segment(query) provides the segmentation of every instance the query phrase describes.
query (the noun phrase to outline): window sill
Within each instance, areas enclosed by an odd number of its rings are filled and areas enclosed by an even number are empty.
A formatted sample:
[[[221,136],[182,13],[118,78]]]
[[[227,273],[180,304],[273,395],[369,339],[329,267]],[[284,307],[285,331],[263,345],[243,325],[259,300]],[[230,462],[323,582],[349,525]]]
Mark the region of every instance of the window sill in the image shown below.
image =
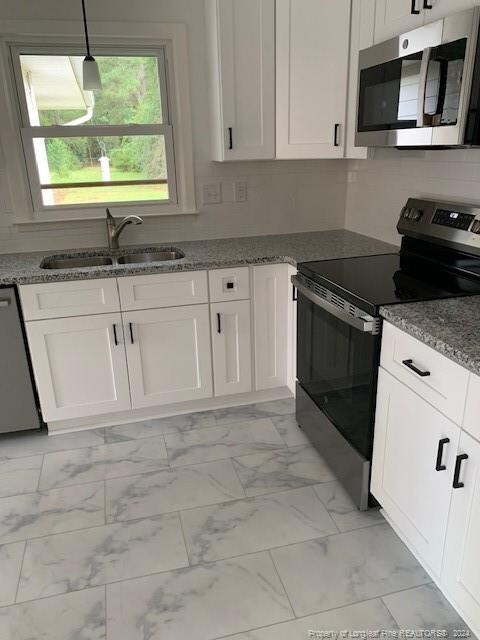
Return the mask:
[[[83,223],[91,221],[105,221],[105,213],[92,216],[79,215],[65,216],[57,214],[54,215],[45,213],[33,218],[16,218],[12,225],[20,227],[38,226],[55,223],[66,223],[70,222]],[[121,218],[125,215],[135,214],[145,219],[150,218],[175,217],[182,216],[195,216],[200,214],[200,211],[196,209],[191,210],[149,213],[132,211],[116,214],[113,209],[112,214],[117,218]]]

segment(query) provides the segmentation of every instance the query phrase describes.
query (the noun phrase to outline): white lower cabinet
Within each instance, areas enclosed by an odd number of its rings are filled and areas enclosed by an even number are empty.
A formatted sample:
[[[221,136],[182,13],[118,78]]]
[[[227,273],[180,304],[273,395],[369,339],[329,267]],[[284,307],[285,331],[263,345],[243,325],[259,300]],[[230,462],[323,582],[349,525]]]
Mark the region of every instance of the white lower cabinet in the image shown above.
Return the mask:
[[[26,323],[27,334],[42,411],[43,419],[48,422],[82,417],[126,410],[131,408],[121,317],[119,313],[43,320]]]
[[[288,280],[288,265],[283,263],[278,265],[264,265],[253,268],[253,276],[254,322],[255,344],[255,365],[256,391],[288,385],[288,350],[290,345],[288,326],[288,312],[290,300],[291,285]]]
[[[457,448],[461,429],[387,372],[381,368],[378,388],[371,490],[386,512],[431,569],[439,576],[441,571],[444,541],[446,533]]]
[[[469,624],[474,626],[473,631],[478,635],[480,628],[480,443],[463,432],[460,439],[458,454],[469,458],[461,459],[461,470],[459,476],[459,483],[464,485],[453,489],[445,552],[445,557],[442,575],[442,584],[447,594],[457,605]]]
[[[133,408],[156,406],[203,398],[212,396],[212,381],[209,316],[208,305],[192,305],[190,306],[127,312],[123,314],[127,357]]]
[[[215,303],[211,305],[211,320],[214,382],[215,396],[220,396],[252,391],[252,385],[251,332],[250,327],[251,319],[250,300]]]

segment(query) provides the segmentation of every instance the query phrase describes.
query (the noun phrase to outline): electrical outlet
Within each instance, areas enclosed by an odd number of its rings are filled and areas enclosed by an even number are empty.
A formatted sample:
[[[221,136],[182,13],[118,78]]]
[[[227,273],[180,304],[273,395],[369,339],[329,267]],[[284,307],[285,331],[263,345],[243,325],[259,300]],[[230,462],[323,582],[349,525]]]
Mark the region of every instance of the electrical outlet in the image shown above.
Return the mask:
[[[220,204],[222,201],[222,192],[221,183],[211,183],[203,185],[203,205],[216,204]]]
[[[246,202],[248,194],[247,183],[246,181],[238,181],[234,183],[234,202],[238,203],[241,202]]]

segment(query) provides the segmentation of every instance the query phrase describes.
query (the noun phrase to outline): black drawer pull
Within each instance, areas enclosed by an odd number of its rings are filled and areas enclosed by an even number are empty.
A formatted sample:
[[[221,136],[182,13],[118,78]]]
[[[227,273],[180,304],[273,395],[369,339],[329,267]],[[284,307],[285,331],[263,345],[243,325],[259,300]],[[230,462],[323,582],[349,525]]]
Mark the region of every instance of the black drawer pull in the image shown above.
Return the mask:
[[[221,334],[222,330],[221,323],[221,314],[219,313],[217,313],[217,330],[218,334]]]
[[[450,443],[450,439],[448,438],[444,438],[439,441],[437,454],[436,465],[436,471],[444,471],[446,470],[446,466],[442,463],[444,446]]]
[[[133,346],[134,342],[133,325],[133,323],[131,322],[129,322],[129,330],[131,343]]]
[[[340,145],[339,140],[339,133],[340,125],[341,124],[337,123],[334,128],[334,146],[337,147]]]
[[[464,483],[459,481],[461,470],[462,462],[470,457],[466,454],[462,454],[457,456],[454,475],[453,484],[453,488],[456,489],[462,488],[465,486]]]
[[[408,360],[403,360],[402,363],[408,368],[414,372],[421,377],[427,377],[431,375],[432,374],[428,371],[423,371],[419,369],[413,364],[413,360],[411,359],[406,359]]]
[[[118,346],[119,342],[118,343],[117,331],[116,324],[113,324],[113,330],[114,340],[115,346]]]
[[[231,127],[228,128],[229,142],[229,150],[233,150],[233,128]]]
[[[411,14],[414,15],[418,15],[420,14],[420,10],[417,10],[416,7],[416,0],[412,0],[411,3]]]

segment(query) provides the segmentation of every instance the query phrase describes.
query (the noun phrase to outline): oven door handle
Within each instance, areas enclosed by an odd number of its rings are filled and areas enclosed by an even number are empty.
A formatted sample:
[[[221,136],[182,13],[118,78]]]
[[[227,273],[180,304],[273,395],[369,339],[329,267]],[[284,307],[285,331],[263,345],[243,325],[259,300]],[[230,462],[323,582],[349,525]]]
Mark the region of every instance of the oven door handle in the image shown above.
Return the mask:
[[[302,283],[296,276],[292,276],[291,281],[298,291],[316,305],[337,318],[362,332],[376,334],[378,325],[376,319],[372,318],[365,319],[361,317],[351,315],[335,305],[322,298],[306,287]]]

